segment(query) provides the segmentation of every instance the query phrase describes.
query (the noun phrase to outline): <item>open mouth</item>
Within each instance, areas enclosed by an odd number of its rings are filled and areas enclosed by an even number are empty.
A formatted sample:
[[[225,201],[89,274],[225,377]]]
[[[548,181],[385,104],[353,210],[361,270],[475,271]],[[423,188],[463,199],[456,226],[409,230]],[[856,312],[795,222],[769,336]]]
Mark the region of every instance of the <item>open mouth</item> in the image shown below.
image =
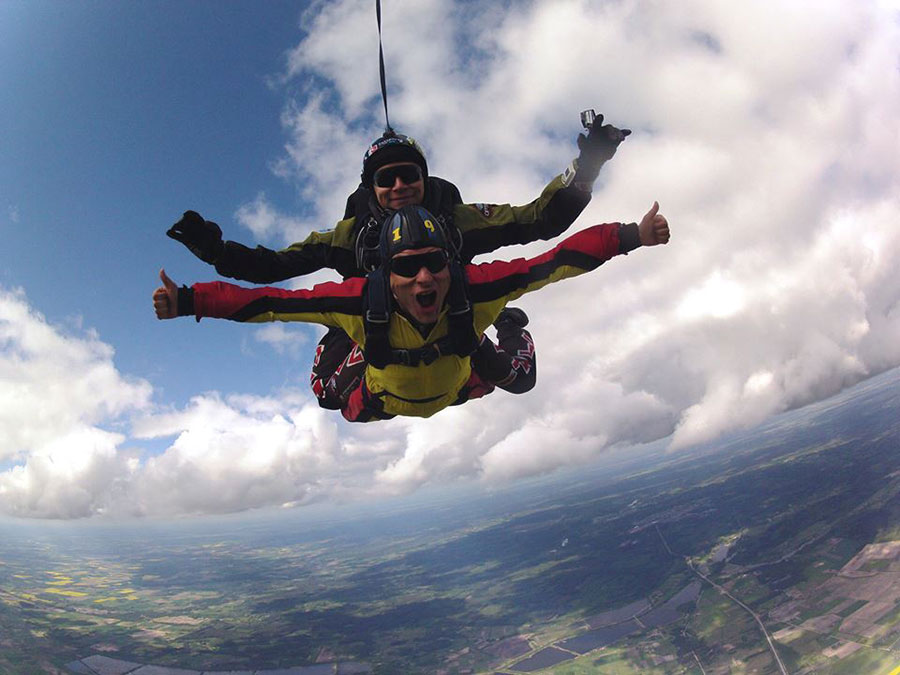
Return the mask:
[[[415,296],[417,302],[420,307],[425,308],[431,308],[435,304],[437,297],[437,291],[430,291],[432,292],[420,293]]]

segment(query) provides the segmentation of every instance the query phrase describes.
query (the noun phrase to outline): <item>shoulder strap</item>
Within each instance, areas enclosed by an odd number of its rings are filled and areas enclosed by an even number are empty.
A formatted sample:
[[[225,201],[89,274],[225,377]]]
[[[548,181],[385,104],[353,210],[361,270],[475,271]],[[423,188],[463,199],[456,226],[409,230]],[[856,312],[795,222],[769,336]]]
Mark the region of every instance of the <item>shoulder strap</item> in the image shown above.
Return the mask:
[[[478,347],[478,339],[475,333],[473,319],[473,309],[469,299],[468,284],[461,264],[454,260],[450,265],[451,283],[448,295],[448,318],[449,324],[447,336],[450,340],[449,351],[460,356],[467,356],[473,353]]]
[[[367,274],[379,267],[380,261],[379,242],[380,238],[381,224],[372,214],[354,218],[354,229],[356,233],[354,248],[356,263],[359,275]]]
[[[364,309],[364,324],[366,336],[366,344],[364,350],[365,359],[368,364],[376,368],[382,369],[392,362],[391,349],[388,333],[390,320],[391,302],[389,280],[385,269],[380,266],[368,274],[365,296]]]

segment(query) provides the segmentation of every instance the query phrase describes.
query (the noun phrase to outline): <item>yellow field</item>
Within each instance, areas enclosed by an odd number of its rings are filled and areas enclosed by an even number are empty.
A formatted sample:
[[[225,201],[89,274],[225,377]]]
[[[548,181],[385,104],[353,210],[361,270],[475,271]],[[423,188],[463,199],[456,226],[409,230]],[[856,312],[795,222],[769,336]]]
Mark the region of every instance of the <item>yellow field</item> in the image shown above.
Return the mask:
[[[45,588],[44,591],[46,593],[51,593],[71,597],[83,597],[87,596],[87,593],[78,591],[74,591],[57,588]]]

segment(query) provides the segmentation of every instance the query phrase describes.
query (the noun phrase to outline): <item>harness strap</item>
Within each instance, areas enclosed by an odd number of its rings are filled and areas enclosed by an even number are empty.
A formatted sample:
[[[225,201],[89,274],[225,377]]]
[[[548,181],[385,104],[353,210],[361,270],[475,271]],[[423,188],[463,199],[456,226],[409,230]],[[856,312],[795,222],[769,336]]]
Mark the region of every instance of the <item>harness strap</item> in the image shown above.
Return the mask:
[[[364,324],[366,335],[366,342],[364,353],[367,363],[376,368],[383,369],[390,363],[391,355],[391,349],[388,335],[391,303],[389,281],[387,272],[380,266],[368,273],[366,292],[366,300]]]
[[[462,356],[469,356],[477,350],[479,341],[474,331],[473,320],[473,309],[469,300],[468,286],[462,266],[456,260],[450,264],[450,273],[451,281],[448,296],[448,320],[449,324],[447,337],[451,339],[451,347],[450,352]]]

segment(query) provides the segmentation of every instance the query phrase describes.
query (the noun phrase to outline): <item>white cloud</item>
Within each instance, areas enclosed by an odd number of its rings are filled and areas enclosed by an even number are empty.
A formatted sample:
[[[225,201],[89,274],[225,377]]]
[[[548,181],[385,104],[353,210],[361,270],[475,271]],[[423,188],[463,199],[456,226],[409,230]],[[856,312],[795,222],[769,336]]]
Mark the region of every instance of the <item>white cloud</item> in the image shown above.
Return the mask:
[[[258,239],[263,240],[275,236],[280,236],[292,239],[299,239],[306,235],[305,228],[300,219],[286,215],[280,212],[269,203],[264,193],[260,193],[253,201],[243,204],[234,215],[237,221],[243,225]]]
[[[29,453],[25,462],[0,473],[0,511],[11,515],[35,518],[76,518],[117,511],[122,502],[132,475],[137,466],[137,460],[118,446],[125,440],[123,436],[94,427],[76,426]]]
[[[135,432],[139,437],[154,437],[176,433],[176,440],[167,451],[146,461],[132,495],[132,506],[137,513],[165,514],[224,512],[288,502],[308,502],[330,495],[327,489],[328,477],[336,472],[335,463],[340,450],[335,419],[321,411],[307,398],[287,396],[278,400],[252,397],[235,397],[226,401],[213,394],[195,398],[184,411],[146,419],[136,425]]]
[[[672,436],[672,448],[684,447],[825,397],[879,371],[900,365],[900,232],[896,225],[900,213],[898,19],[892,3],[826,1],[810,11],[807,3],[770,0],[743,7],[711,0],[672,4],[634,0],[510,4],[400,0],[384,7],[385,43],[391,121],[425,145],[432,172],[455,180],[467,201],[527,202],[574,157],[579,111],[590,106],[634,132],[601,176],[594,199],[575,228],[599,221],[637,220],[656,198],[674,229],[671,244],[613,260],[594,273],[521,299],[538,346],[539,385],[524,397],[499,392],[427,419],[352,426],[316,406],[307,391],[283,391],[264,397],[199,394],[183,410],[147,412],[148,387],[116,373],[110,348],[90,334],[74,339],[49,326],[15,293],[0,297],[4,374],[14,374],[0,410],[1,457],[17,458],[19,465],[0,475],[0,509],[27,515],[82,515],[106,509],[146,514],[212,512],[410,491],[463,478],[509,480],[591,460],[610,449]],[[285,153],[273,163],[276,174],[296,184],[305,206],[298,216],[281,212],[261,194],[236,214],[254,237],[292,242],[336,222],[358,177],[362,153],[383,126],[377,70],[377,38],[371,4],[359,0],[317,3],[305,19],[309,33],[290,54],[284,82],[297,94],[284,107]],[[130,430],[133,438],[173,442],[157,456],[137,458],[115,420],[146,413]],[[274,345],[293,343],[293,333],[272,327],[257,337]],[[88,449],[78,463],[60,458],[61,439]],[[547,247],[542,243],[496,252],[503,258],[535,253]],[[71,370],[80,374],[77,394],[60,385]],[[335,275],[323,273],[291,282],[304,287]]]
[[[113,349],[92,333],[72,335],[48,323],[44,317],[30,308],[22,291],[0,289],[0,372],[3,385],[0,389],[0,460],[9,460],[57,442],[76,430],[117,419],[148,405],[151,388],[144,380],[120,376],[113,364]]]
[[[312,349],[311,343],[305,334],[282,323],[275,323],[262,326],[253,333],[254,339],[270,346],[280,355],[289,355],[294,358],[299,358],[304,350]]]
[[[108,498],[132,470],[128,452],[119,448],[126,438],[116,430],[130,414],[148,408],[151,389],[146,381],[119,375],[113,363],[113,350],[91,332],[78,335],[67,333],[30,308],[22,291],[0,289],[0,459],[11,467],[0,473],[0,511],[23,516],[61,518],[87,516],[104,510]]]

